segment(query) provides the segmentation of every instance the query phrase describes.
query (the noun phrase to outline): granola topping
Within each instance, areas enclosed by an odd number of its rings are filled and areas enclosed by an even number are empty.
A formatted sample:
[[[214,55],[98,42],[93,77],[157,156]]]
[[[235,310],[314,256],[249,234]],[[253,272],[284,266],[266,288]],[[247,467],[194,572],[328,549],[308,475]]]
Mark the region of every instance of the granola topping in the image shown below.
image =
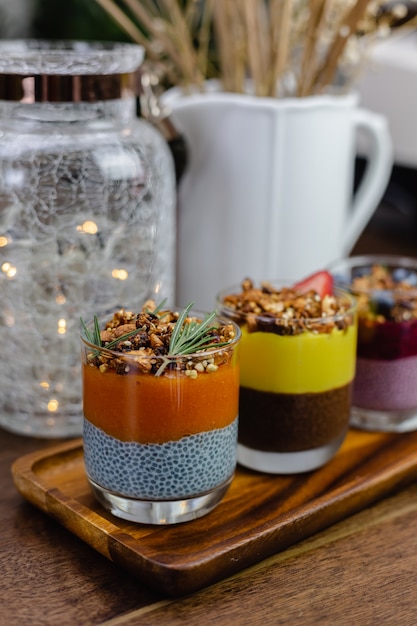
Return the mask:
[[[291,287],[276,288],[270,282],[261,282],[260,287],[256,287],[251,279],[245,278],[241,286],[241,292],[227,295],[223,298],[222,303],[227,310],[227,315],[239,324],[246,324],[248,332],[264,331],[282,335],[294,335],[299,334],[307,330],[316,333],[330,333],[334,328],[345,329],[354,322],[351,315],[347,315],[347,311],[351,308],[351,304],[348,300],[333,294],[322,297],[313,288],[303,293]]]
[[[180,355],[173,357],[169,354],[170,341],[179,316],[179,312],[168,309],[159,310],[156,314],[157,307],[153,300],[148,300],[138,314],[121,308],[117,311],[100,332],[101,350],[91,350],[88,356],[89,364],[99,368],[102,373],[112,370],[119,374],[127,374],[137,372],[157,375],[164,362],[163,374],[172,371],[183,371],[184,375],[192,379],[203,373],[211,373],[217,370],[219,366],[230,360],[230,351],[226,348],[220,349],[224,344],[231,343],[235,338],[235,330],[232,324],[213,324],[208,333],[210,345],[190,355]],[[194,316],[187,316],[184,322],[184,327],[192,322],[199,324],[202,320]],[[111,350],[104,350],[111,343]],[[113,343],[120,337],[120,342]],[[122,338],[129,334],[128,338]]]
[[[417,275],[414,271],[403,268],[390,269],[386,266],[375,264],[359,275],[353,277],[350,288],[357,298],[359,316],[381,322],[390,321],[401,322],[417,318]]]

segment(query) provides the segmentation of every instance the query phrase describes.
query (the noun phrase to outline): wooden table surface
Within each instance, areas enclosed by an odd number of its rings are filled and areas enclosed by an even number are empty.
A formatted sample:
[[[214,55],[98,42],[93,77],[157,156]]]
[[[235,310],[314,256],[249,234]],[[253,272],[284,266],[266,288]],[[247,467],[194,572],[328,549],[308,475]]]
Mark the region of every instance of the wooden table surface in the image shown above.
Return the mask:
[[[336,525],[234,576],[186,597],[170,599],[147,588],[22,498],[13,484],[10,469],[14,460],[23,455],[58,443],[19,436],[0,430],[0,478],[1,492],[0,511],[1,539],[0,626],[99,625],[113,626],[197,624],[201,626],[214,624],[311,625],[390,625],[417,625],[417,487],[415,483]],[[392,233],[384,236],[369,227],[356,246],[355,252],[390,252],[417,256],[417,242],[412,237]]]

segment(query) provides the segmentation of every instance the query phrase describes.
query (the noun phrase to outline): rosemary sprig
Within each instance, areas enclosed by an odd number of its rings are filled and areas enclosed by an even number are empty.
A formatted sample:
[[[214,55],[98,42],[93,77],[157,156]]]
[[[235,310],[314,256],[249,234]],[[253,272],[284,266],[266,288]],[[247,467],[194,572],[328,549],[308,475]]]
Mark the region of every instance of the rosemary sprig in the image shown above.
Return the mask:
[[[195,302],[190,302],[181,312],[174,324],[168,348],[167,354],[159,357],[163,361],[154,375],[160,376],[166,368],[172,361],[172,357],[192,354],[198,351],[213,348],[220,348],[229,342],[215,341],[213,334],[217,327],[213,323],[218,311],[207,313],[202,321],[193,319],[186,321]],[[112,350],[120,343],[128,339],[140,331],[144,331],[146,327],[139,327],[103,345],[98,318],[94,315],[92,329],[88,328],[84,320],[80,318],[84,335],[88,342],[100,349]],[[161,310],[165,303],[164,299],[154,310],[149,312],[161,319],[168,313]],[[93,353],[98,356],[98,350]]]
[[[193,353],[204,345],[213,344],[211,331],[217,328],[211,324],[216,316],[216,311],[206,315],[202,322],[192,321],[185,323],[194,302],[190,302],[182,311],[176,323],[170,339],[168,355],[171,356]]]
[[[80,318],[82,327],[86,338],[88,342],[95,346],[99,348],[104,348],[110,350],[115,347],[120,343],[128,339],[137,333],[143,330],[143,327],[139,327],[109,342],[104,346],[101,339],[100,330],[98,319],[95,314],[93,322],[93,332],[91,332],[82,318]]]
[[[100,329],[99,328],[97,316],[94,316],[93,331],[92,333],[88,327],[81,316],[80,320],[85,337],[89,343],[101,347]]]
[[[145,312],[156,316],[159,316],[159,314],[162,308],[165,304],[167,299],[166,298],[162,300],[159,305],[156,306],[154,310],[151,310],[148,308],[145,309]]]
[[[217,329],[212,323],[217,314],[216,310],[206,315],[202,321],[192,320],[188,322],[186,321],[195,302],[190,302],[181,312],[176,322],[171,336],[167,355],[162,357],[162,363],[155,375],[160,376],[170,362],[172,357],[177,356],[192,354],[196,351],[222,347],[229,342],[217,342],[213,341],[212,331]]]

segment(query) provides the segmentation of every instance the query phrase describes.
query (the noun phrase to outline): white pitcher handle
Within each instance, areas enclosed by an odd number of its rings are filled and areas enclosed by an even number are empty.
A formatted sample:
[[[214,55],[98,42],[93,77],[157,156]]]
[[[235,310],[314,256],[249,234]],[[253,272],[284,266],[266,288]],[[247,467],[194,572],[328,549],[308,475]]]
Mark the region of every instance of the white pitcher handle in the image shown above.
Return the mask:
[[[349,253],[376,209],[386,189],[393,166],[393,147],[387,121],[384,116],[358,107],[353,113],[356,126],[364,130],[371,140],[369,152],[366,156],[368,160],[365,172],[353,200],[344,237],[343,246],[343,251],[345,255]]]

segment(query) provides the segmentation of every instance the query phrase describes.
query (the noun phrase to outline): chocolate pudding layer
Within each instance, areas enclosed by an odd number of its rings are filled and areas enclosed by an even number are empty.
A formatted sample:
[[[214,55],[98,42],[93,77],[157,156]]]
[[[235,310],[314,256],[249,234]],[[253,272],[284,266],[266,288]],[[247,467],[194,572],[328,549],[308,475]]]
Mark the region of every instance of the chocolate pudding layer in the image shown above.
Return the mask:
[[[239,429],[238,439],[240,444],[256,450],[272,452],[286,452],[308,450],[321,447],[336,439],[348,429],[351,401],[351,383],[325,392],[292,394],[263,392],[241,386],[240,394]]]

